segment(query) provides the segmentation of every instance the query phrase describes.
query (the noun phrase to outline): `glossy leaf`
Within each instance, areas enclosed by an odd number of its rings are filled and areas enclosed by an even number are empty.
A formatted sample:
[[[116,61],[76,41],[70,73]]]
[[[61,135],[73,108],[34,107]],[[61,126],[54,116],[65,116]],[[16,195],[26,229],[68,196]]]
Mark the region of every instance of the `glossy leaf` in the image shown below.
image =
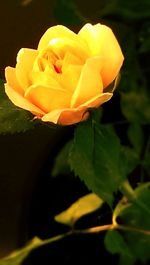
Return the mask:
[[[113,193],[117,190],[121,183],[126,177],[127,166],[124,155],[122,151],[119,139],[110,126],[101,125],[94,120],[90,119],[85,122],[80,124],[76,127],[73,146],[71,150],[70,157],[69,161],[72,169],[79,178],[84,181],[88,188],[99,196],[105,201],[111,204],[113,200]]]

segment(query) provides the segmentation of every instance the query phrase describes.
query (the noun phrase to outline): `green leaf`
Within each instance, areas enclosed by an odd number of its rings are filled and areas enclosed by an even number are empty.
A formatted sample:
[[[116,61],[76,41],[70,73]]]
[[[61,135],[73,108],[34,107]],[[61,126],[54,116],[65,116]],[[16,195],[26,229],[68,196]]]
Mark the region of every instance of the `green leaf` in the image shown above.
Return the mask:
[[[90,213],[96,210],[103,205],[103,200],[93,193],[91,193],[89,194],[84,196],[79,199],[74,203],[66,210],[56,216],[55,215],[55,220],[58,222],[68,225],[72,227],[78,219],[85,215]]]
[[[130,141],[130,142],[134,148],[137,153],[138,153],[139,155],[142,150],[144,142],[144,135],[141,125],[137,123],[131,123],[128,129],[128,137]]]
[[[106,248],[111,254],[114,254],[119,253],[123,255],[128,256],[132,258],[132,253],[131,253],[129,248],[124,239],[118,231],[114,230],[111,230],[107,231],[104,241]]]
[[[56,176],[60,174],[65,174],[70,173],[71,169],[70,168],[69,162],[68,162],[70,150],[72,145],[72,141],[69,141],[61,150],[56,157],[52,171],[52,176]]]
[[[150,258],[150,250],[149,252],[150,246],[150,181],[149,183],[145,183],[140,185],[139,186],[135,191],[135,196],[136,200],[130,204],[127,200],[123,199],[117,206],[114,212],[113,217],[113,221],[115,224],[115,222],[119,223],[122,235],[127,244],[135,258],[140,260],[141,262],[145,262],[149,260]]]
[[[34,128],[35,122],[33,122],[33,115],[28,112],[17,107],[9,100],[4,91],[4,84],[2,80],[0,82],[0,133],[3,134],[10,133],[23,132],[27,130],[32,129]]]
[[[117,190],[121,183],[126,177],[126,172],[127,168],[126,161],[123,159],[125,158],[121,150],[121,147],[119,139],[110,126],[102,125],[91,119],[88,120],[88,121],[78,124],[75,131],[74,140],[69,159],[72,170],[80,177],[80,179],[84,181],[88,188],[102,198],[102,199],[112,205],[113,197],[113,193]]]

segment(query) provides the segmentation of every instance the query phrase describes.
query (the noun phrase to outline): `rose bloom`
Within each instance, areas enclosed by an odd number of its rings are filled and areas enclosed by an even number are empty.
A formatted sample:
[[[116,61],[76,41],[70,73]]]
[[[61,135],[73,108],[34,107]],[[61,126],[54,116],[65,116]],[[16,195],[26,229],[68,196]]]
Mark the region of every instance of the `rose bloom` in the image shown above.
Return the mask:
[[[64,26],[60,25],[50,27],[45,33],[40,40],[37,50],[33,49],[22,48],[18,53],[16,67],[6,67],[5,72],[6,80],[5,89],[6,93],[10,99],[15,105],[31,112],[38,118],[45,122],[50,122],[63,125],[73,124],[85,120],[88,116],[88,110],[91,108],[97,108],[112,97],[114,91],[108,92],[107,88],[117,77],[124,59],[121,49],[115,36],[110,28],[101,24],[92,25],[88,23],[82,27],[80,31],[76,34]]]

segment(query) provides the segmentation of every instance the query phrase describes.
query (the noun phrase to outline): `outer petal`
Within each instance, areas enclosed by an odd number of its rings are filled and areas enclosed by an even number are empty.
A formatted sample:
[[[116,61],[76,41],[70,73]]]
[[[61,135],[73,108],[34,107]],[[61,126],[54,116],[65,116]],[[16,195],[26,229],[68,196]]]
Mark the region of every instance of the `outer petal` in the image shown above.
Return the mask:
[[[124,59],[121,49],[115,36],[110,28],[104,25],[98,24],[97,24],[93,26],[91,24],[87,24],[79,31],[78,35],[87,43],[92,55],[96,55],[101,56],[104,58],[104,62],[101,74],[102,74],[102,78],[104,86],[105,87],[111,83],[114,80],[118,73],[120,69]]]
[[[65,108],[69,107],[71,98],[71,94],[67,93],[66,91],[62,89],[58,89],[51,87],[41,86],[37,85],[33,85],[27,90],[25,94],[25,98],[26,98],[35,105],[37,106],[45,112],[47,112],[46,113],[59,108]]]
[[[72,108],[77,107],[84,103],[90,99],[94,97],[99,95],[103,90],[103,85],[100,73],[102,66],[102,61],[100,57],[93,57],[88,59],[83,67],[78,84],[72,97],[71,106]]]
[[[9,98],[13,103],[14,104],[19,107],[29,111],[33,113],[35,115],[39,117],[43,116],[45,113],[39,108],[34,105],[22,96],[20,94],[7,84],[5,84],[5,91],[7,95]]]
[[[5,70],[5,74],[6,80],[8,85],[14,89],[14,90],[20,94],[23,94],[24,92],[20,85],[19,85],[18,81],[16,77],[16,69],[12,67],[6,67]]]
[[[31,85],[29,77],[29,74],[32,70],[35,59],[37,57],[38,53],[38,51],[31,49],[22,48],[19,52],[17,56],[16,73],[17,79],[20,85],[23,89],[24,91]]]
[[[80,122],[84,120],[88,117],[88,108],[96,108],[100,106],[102,104],[107,101],[111,98],[113,94],[111,93],[104,93],[88,101],[84,104],[77,108],[69,109],[71,108],[62,109],[58,109],[48,113],[49,114],[45,114],[42,118],[42,121],[47,122],[51,122],[57,124],[57,123],[63,125],[69,125]]]
[[[44,34],[40,40],[38,47],[38,50],[45,49],[49,44],[49,43],[52,39],[59,38],[69,38],[76,41],[78,37],[77,36],[77,35],[66,27],[61,25],[57,25],[57,26],[50,27]]]

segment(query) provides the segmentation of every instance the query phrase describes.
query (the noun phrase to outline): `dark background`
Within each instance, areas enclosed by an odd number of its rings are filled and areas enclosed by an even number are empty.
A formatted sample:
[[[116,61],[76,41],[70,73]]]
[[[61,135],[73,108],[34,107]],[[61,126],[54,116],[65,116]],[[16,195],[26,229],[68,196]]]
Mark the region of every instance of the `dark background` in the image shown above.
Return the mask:
[[[15,248],[20,246],[30,238],[36,235],[42,238],[46,238],[64,232],[66,228],[56,224],[53,220],[53,216],[65,208],[76,199],[80,196],[87,193],[87,188],[78,179],[71,176],[59,176],[55,178],[50,177],[50,171],[52,167],[54,158],[56,154],[73,132],[72,127],[68,128],[62,128],[58,130],[51,129],[47,126],[41,125],[30,131],[13,135],[0,135],[0,142],[1,152],[0,159],[1,163],[0,168],[0,256],[4,255]],[[9,65],[15,67],[16,55],[20,48],[25,47],[32,48],[36,48],[40,38],[49,27],[58,24],[64,24],[76,32],[80,29],[83,24],[87,22],[96,23],[100,22],[111,26],[118,38],[126,58],[127,57],[123,71],[122,91],[124,90],[133,76],[137,75],[136,63],[137,57],[136,51],[141,45],[140,38],[147,38],[147,29],[149,29],[149,16],[147,8],[147,1],[118,1],[117,9],[112,7],[115,1],[101,1],[97,0],[89,1],[42,0],[24,1],[18,1],[6,0],[0,2],[0,78],[4,79],[4,68]],[[104,264],[108,262],[116,265],[117,257],[109,255],[104,249],[103,240],[104,233],[100,235],[84,236],[75,236],[61,241],[50,246],[39,250],[35,252],[26,264],[56,264],[61,261],[61,264]],[[113,100],[105,107],[105,112],[104,121],[123,118],[122,116],[118,102],[119,97],[117,93]],[[145,76],[148,77],[147,63],[145,63],[148,59],[146,50],[143,54],[138,57],[138,62],[144,71]],[[109,217],[110,209],[105,208],[106,215],[100,220],[103,224],[109,222]],[[88,224],[96,225],[98,221],[94,215],[85,221]],[[84,222],[78,225],[84,228]],[[122,140],[127,141],[123,135]],[[107,117],[111,110],[111,116]],[[141,79],[136,81],[140,83]],[[54,259],[53,263],[49,262]]]

